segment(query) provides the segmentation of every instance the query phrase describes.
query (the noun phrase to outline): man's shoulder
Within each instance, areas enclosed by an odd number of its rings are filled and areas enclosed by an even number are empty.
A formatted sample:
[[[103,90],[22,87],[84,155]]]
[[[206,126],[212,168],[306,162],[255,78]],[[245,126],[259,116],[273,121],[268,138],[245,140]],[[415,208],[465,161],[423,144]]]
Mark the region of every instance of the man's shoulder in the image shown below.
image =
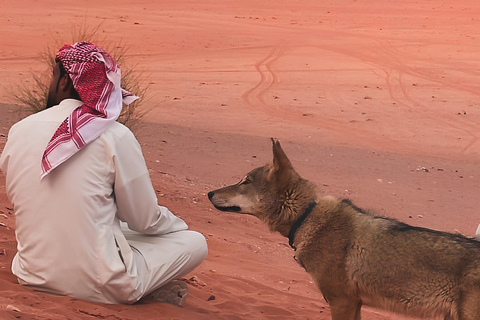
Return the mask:
[[[124,125],[116,121],[109,125],[107,129],[102,135],[103,136],[108,139],[113,139],[117,140],[126,138],[127,139],[135,139],[134,135],[129,128]]]
[[[49,112],[48,108],[43,110],[39,111],[31,114],[22,119],[15,123],[12,127],[19,126],[21,126],[29,122],[36,121],[46,118],[48,119],[48,115],[47,115]]]
[[[33,122],[37,122],[40,120],[45,118],[44,114],[43,113],[47,110],[45,110],[29,115],[12,125],[9,131],[9,137],[17,131],[22,129],[31,131],[31,123]]]
[[[108,132],[112,134],[122,136],[126,134],[133,134],[128,127],[127,127],[121,123],[115,121],[107,128],[106,132]]]
[[[82,102],[74,99],[67,99],[63,101],[62,100],[61,104],[55,106],[41,110],[35,113],[31,114],[17,122],[11,127],[13,128],[26,126],[30,128],[32,122],[41,123],[52,123],[57,124],[64,120],[77,106],[82,104]]]
[[[119,150],[128,150],[134,146],[138,145],[138,142],[134,135],[129,128],[122,124],[117,122],[114,122],[108,126],[107,130],[100,135],[93,143],[99,143],[104,146],[112,152],[115,153],[119,152]]]

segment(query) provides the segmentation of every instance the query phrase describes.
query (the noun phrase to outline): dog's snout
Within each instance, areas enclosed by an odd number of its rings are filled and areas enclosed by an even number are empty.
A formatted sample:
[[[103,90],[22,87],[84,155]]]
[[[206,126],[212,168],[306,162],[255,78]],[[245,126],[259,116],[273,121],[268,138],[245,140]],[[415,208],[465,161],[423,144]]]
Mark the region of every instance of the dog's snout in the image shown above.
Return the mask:
[[[208,198],[211,200],[214,195],[214,193],[215,192],[211,191],[208,193]]]

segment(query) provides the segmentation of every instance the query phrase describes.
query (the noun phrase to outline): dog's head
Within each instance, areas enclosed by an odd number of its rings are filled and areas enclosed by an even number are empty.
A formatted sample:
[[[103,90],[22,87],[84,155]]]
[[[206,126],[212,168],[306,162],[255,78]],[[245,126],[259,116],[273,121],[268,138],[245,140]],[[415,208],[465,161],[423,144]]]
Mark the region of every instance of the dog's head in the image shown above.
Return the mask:
[[[300,182],[305,181],[294,170],[290,161],[277,140],[272,139],[273,149],[273,161],[269,164],[255,169],[248,173],[241,181],[236,184],[222,188],[209,192],[208,196],[213,205],[220,210],[254,215],[263,220],[271,220],[271,215],[276,215],[297,198],[300,196],[295,193],[304,191],[297,188]],[[292,206],[296,205],[291,203]]]

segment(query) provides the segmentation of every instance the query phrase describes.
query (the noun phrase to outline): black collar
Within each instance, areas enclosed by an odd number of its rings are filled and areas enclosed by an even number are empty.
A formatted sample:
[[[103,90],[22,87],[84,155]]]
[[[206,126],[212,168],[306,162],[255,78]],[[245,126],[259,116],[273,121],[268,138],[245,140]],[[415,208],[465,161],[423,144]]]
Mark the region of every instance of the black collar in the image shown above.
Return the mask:
[[[304,212],[301,217],[296,220],[291,229],[288,235],[289,241],[289,245],[295,250],[297,249],[296,248],[293,243],[294,241],[294,237],[298,229],[302,224],[304,221],[313,210],[317,203],[316,202],[312,202],[307,208]]]

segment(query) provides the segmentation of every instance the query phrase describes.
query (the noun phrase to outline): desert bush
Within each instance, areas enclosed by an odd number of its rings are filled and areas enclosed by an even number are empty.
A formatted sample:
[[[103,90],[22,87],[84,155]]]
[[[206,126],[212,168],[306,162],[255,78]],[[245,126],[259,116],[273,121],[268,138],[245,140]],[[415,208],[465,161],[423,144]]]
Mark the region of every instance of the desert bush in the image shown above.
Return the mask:
[[[129,105],[124,105],[121,113],[117,121],[132,129],[138,125],[141,119],[149,109],[145,107],[146,102],[150,100],[149,93],[149,86],[147,80],[148,76],[142,71],[137,70],[138,65],[129,61],[127,56],[128,48],[123,41],[113,42],[100,35],[100,24],[93,28],[89,28],[85,24],[73,30],[70,39],[54,38],[54,44],[46,45],[45,49],[39,53],[38,59],[40,63],[46,66],[45,72],[35,73],[31,72],[32,82],[22,82],[13,92],[13,96],[20,104],[25,106],[29,113],[34,113],[45,110],[52,70],[55,65],[55,57],[56,53],[60,47],[67,43],[72,44],[76,42],[85,41],[94,43],[108,52],[117,62],[121,69],[122,75],[121,80],[122,88],[133,93],[140,98]]]

